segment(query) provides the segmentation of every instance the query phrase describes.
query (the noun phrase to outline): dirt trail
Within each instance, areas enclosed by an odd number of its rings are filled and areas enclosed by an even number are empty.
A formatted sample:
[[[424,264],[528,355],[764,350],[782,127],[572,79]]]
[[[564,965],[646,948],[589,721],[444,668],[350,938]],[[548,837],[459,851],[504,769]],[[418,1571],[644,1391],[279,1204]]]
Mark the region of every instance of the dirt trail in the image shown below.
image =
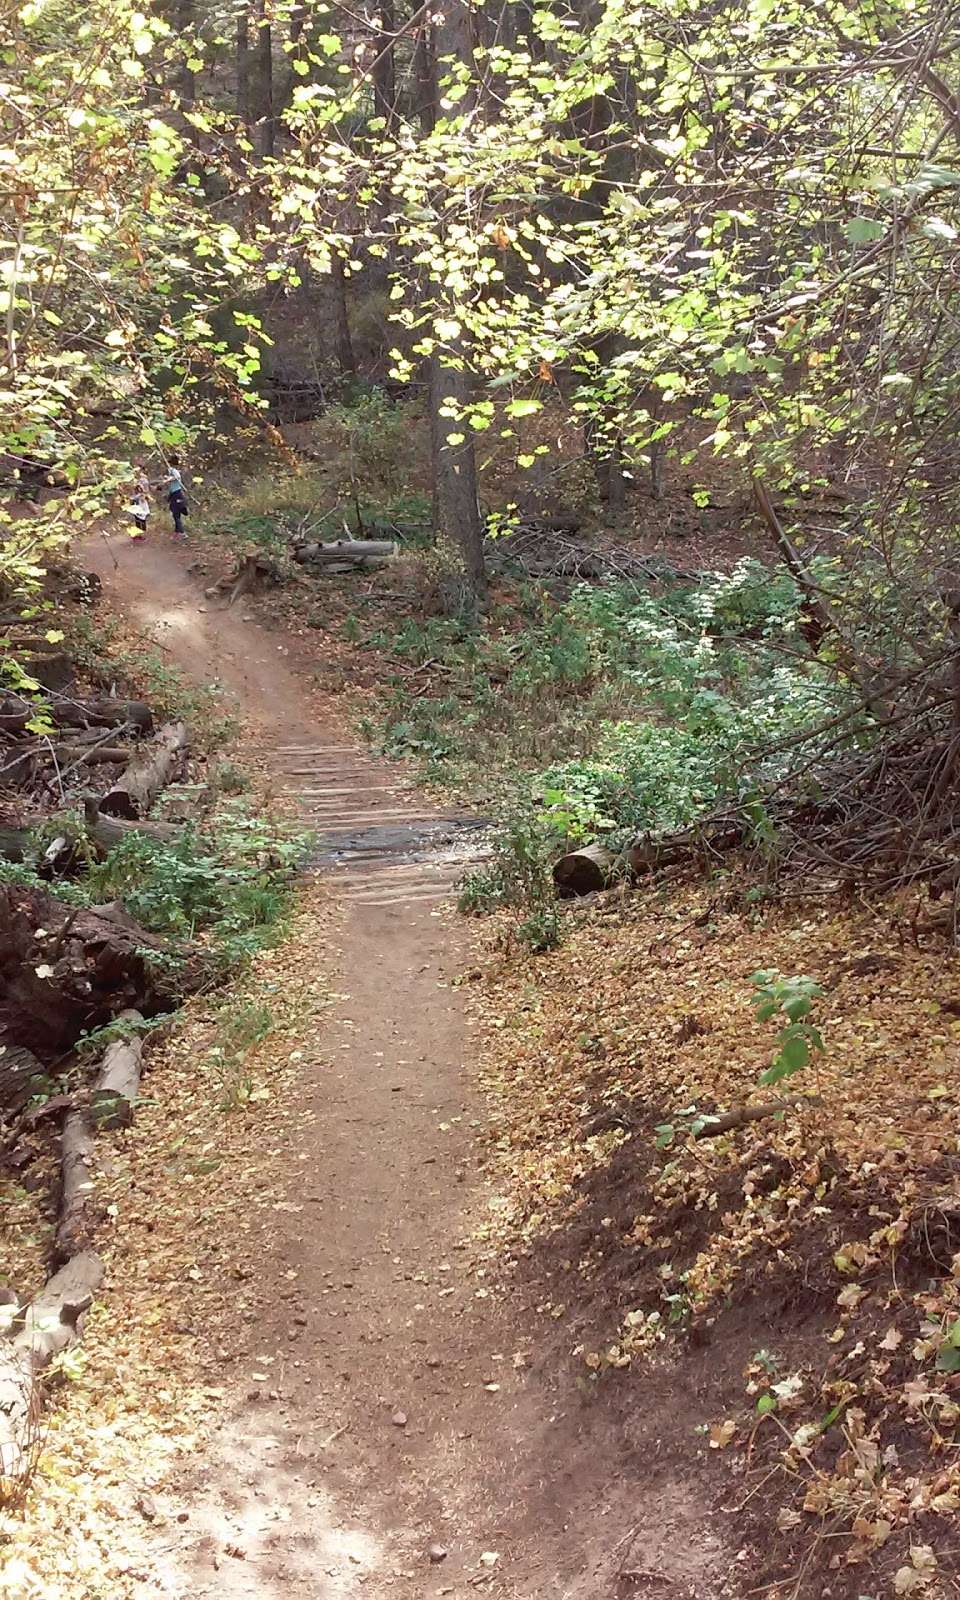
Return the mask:
[[[389,771],[327,727],[311,708],[303,647],[204,597],[181,550],[113,541],[119,567],[102,541],[84,551],[114,601],[196,681],[220,681],[282,785],[298,794],[303,812],[326,835],[322,864],[343,911],[338,951],[318,953],[318,972],[332,973],[336,996],[325,1037],[303,1039],[299,1148],[289,1151],[290,1188],[276,1215],[278,1240],[248,1265],[260,1301],[255,1317],[241,1325],[218,1382],[232,1388],[230,1421],[184,1491],[190,1518],[146,1589],[191,1600],[351,1600],[355,1597],[469,1596],[481,1589],[521,1600],[591,1600],[622,1594],[721,1595],[720,1554],[706,1511],[678,1472],[676,1432],[683,1410],[671,1381],[620,1424],[581,1396],[563,1367],[538,1359],[544,1321],[470,1268],[466,1242],[491,1201],[477,1134],[483,1111],[472,1071],[472,1033],[453,980],[464,965],[466,936],[449,903],[455,852],[436,813]]]

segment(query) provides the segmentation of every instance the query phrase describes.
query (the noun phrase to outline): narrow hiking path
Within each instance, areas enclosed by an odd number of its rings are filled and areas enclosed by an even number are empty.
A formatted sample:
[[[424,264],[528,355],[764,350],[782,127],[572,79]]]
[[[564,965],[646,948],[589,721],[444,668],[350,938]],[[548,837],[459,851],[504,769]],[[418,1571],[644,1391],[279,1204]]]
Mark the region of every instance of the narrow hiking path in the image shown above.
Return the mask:
[[[319,862],[338,912],[335,948],[315,951],[317,978],[334,992],[322,1038],[305,1028],[293,1145],[284,1155],[288,1192],[276,1194],[273,1237],[253,1246],[236,1291],[240,1310],[215,1378],[229,1390],[227,1424],[182,1487],[186,1521],[158,1548],[157,1569],[142,1592],[230,1600],[347,1600],[354,1596],[470,1595],[480,1588],[522,1600],[593,1600],[629,1592],[709,1597],[727,1592],[707,1506],[680,1466],[696,1411],[673,1375],[621,1418],[581,1395],[560,1362],[540,1359],[545,1322],[487,1274],[470,1241],[493,1201],[472,1023],[456,980],[470,960],[469,934],[451,906],[464,818],[444,818],[395,773],[363,752],[311,696],[308,647],[206,599],[183,551],[117,540],[88,544],[84,558],[99,571],[110,600],[195,682],[218,681],[268,772],[320,835]]]

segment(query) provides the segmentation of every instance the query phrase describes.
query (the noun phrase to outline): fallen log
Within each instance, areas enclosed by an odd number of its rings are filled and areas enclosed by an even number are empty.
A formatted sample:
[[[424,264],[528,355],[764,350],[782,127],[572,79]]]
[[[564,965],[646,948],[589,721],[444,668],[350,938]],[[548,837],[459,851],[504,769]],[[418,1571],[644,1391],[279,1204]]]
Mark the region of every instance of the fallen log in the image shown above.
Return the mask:
[[[90,1247],[100,1215],[96,1202],[93,1168],[94,1125],[85,1109],[74,1109],[67,1114],[61,1136],[61,1195],[58,1220],[54,1240],[54,1259],[63,1264]]]
[[[31,781],[35,773],[39,753],[38,746],[24,744],[15,744],[5,746],[0,757],[0,785],[13,787],[25,785]]]
[[[0,830],[0,858],[14,864],[19,864],[24,861],[34,842],[29,830],[2,826]]]
[[[108,790],[99,803],[99,814],[135,820],[144,816],[160,791],[171,780],[187,748],[188,736],[186,724],[181,721],[163,726],[148,745],[141,745],[129,765],[114,785]]]
[[[139,1093],[142,1064],[142,1038],[137,1032],[128,1037],[114,1040],[106,1047],[91,1099],[91,1113],[98,1129],[111,1129],[128,1126],[133,1120],[134,1110]],[[133,1008],[121,1013],[115,1020],[132,1024],[142,1024],[144,1019],[141,1013]]]
[[[64,835],[58,835],[37,855],[37,841],[28,829],[0,827],[0,859],[19,865],[34,858],[37,874],[46,878],[65,872],[72,864],[75,853],[75,841]]]
[[[87,830],[90,836],[105,852],[115,847],[132,833],[144,834],[160,842],[169,843],[176,839],[182,831],[177,825],[150,821],[143,819],[131,820],[103,815],[95,798],[87,797],[84,803],[84,813]]]
[[[118,726],[125,723],[142,733],[150,731],[153,721],[151,708],[143,702],[116,699],[112,697],[85,700],[71,699],[51,691],[41,704],[20,695],[8,694],[0,702],[0,731],[22,732],[42,711],[54,725],[81,728]]]
[[[0,1484],[20,1482],[29,1475],[39,1448],[40,1393],[37,1379],[54,1357],[69,1348],[81,1335],[84,1318],[104,1277],[101,1259],[91,1250],[76,1255],[55,1273],[36,1300],[14,1317],[11,1337],[0,1346]]]
[[[300,564],[311,566],[335,568],[341,566],[345,569],[371,569],[384,566],[396,555],[398,547],[393,540],[344,540],[331,543],[309,543],[299,546],[294,552],[294,559]]]
[[[61,764],[68,764],[75,766],[82,764],[101,764],[122,765],[130,761],[131,749],[127,746],[112,744],[82,744],[66,743],[53,746],[53,753]],[[41,756],[44,752],[42,746],[38,752]]]
[[[19,669],[43,687],[50,690],[63,690],[74,681],[76,671],[75,662],[69,654],[61,651],[20,651],[15,642],[10,648]]]
[[[632,880],[641,874],[657,867],[673,864],[678,857],[672,847],[656,845],[646,842],[615,852],[596,842],[568,853],[556,862],[553,871],[555,886],[566,896],[582,896]]]
[[[61,776],[83,763],[124,765],[131,761],[131,747],[107,742],[113,735],[112,731],[104,733],[102,729],[92,729],[84,732],[78,729],[69,741],[34,740],[29,742],[23,741],[6,746],[0,755],[0,783],[12,785],[20,784],[29,779],[43,762],[56,761],[61,770]]]
[[[622,858],[604,846],[595,843],[568,853],[556,862],[553,869],[554,883],[561,892],[569,896],[585,895],[608,887],[615,879]]]
[[[20,1044],[0,1045],[0,1123],[20,1114],[32,1099],[47,1086],[48,1080],[45,1068],[33,1053]]]

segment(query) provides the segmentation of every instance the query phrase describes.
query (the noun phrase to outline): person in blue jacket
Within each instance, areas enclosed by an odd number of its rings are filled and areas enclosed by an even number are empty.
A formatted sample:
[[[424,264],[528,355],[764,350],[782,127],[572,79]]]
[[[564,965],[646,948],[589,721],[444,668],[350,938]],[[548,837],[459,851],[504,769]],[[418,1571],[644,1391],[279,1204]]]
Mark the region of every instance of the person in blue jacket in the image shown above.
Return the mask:
[[[175,537],[186,538],[182,520],[188,513],[188,505],[178,455],[171,455],[168,459],[166,473],[158,485],[166,494],[173,521]]]

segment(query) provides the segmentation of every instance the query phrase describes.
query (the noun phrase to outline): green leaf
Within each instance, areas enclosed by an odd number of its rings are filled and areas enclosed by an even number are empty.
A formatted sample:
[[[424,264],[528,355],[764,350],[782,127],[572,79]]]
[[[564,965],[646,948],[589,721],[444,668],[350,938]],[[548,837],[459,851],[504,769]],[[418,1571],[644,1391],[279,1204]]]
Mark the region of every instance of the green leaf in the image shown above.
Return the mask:
[[[872,242],[882,237],[886,230],[886,225],[878,220],[864,217],[852,218],[846,225],[845,231],[848,241],[853,244],[862,244]]]
[[[543,408],[540,401],[530,398],[519,398],[509,401],[505,408],[506,414],[511,417],[516,418],[532,415],[540,412]]]
[[[777,1401],[775,1397],[768,1393],[759,1397],[756,1407],[757,1411],[761,1416],[771,1413],[777,1409]]]
[[[808,1065],[811,1058],[811,1052],[807,1040],[799,1035],[793,1035],[784,1040],[780,1053],[780,1058],[791,1073],[799,1070]]]

